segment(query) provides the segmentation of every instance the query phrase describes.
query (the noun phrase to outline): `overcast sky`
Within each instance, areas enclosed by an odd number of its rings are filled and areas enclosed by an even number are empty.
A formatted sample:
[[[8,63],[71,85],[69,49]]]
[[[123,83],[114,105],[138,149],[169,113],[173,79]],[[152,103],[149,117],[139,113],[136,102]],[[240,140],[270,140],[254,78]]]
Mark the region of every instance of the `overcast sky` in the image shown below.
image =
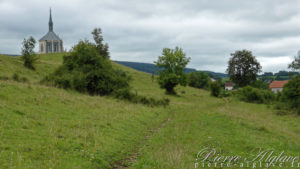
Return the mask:
[[[92,37],[90,33],[94,27],[101,27],[105,41],[109,44],[112,60],[144,62],[153,63],[161,53],[164,47],[173,48],[177,46],[182,47],[191,60],[188,66],[200,70],[209,70],[219,72],[225,72],[230,54],[237,50],[246,49],[251,50],[263,66],[263,71],[270,71],[287,70],[287,66],[300,48],[300,0],[171,0],[91,0],[87,1],[81,0],[0,0],[0,53],[19,54],[23,38],[32,35],[38,40],[48,32],[49,9],[51,6],[54,25],[54,31],[63,39],[65,48],[69,49],[81,39],[91,39]]]

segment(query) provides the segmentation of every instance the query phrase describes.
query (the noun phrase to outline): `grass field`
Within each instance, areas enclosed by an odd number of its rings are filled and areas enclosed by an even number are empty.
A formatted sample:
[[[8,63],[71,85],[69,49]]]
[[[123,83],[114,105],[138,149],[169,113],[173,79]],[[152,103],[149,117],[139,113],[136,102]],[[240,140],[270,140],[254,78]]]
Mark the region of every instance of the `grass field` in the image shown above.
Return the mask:
[[[282,151],[291,156],[300,156],[300,118],[296,115],[277,116],[272,109],[265,105],[244,103],[233,98],[221,99],[211,97],[207,91],[186,87],[180,87],[176,88],[178,96],[165,95],[156,82],[152,82],[150,74],[142,73],[126,67],[113,64],[132,75],[131,89],[141,95],[159,98],[170,98],[170,105],[166,107],[150,107],[139,104],[135,104],[107,97],[91,96],[71,91],[44,86],[39,83],[44,76],[54,71],[62,62],[62,54],[54,54],[50,55],[41,55],[36,71],[25,69],[19,58],[4,56],[0,56],[0,120],[0,168],[6,169],[33,168],[52,169],[107,168],[142,168],[177,169],[194,168],[198,152],[205,147],[215,148],[222,151],[223,155],[239,155],[245,157],[251,157],[251,151],[260,148],[265,150],[272,149],[278,154]],[[27,79],[27,82],[19,82],[12,79],[14,74]],[[283,168],[292,168],[288,165]]]

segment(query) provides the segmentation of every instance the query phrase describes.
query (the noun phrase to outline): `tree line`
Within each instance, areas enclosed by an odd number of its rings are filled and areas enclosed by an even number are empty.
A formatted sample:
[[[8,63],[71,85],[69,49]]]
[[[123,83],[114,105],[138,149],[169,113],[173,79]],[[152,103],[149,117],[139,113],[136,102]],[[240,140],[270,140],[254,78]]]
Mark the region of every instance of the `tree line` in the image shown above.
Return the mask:
[[[275,94],[269,89],[269,84],[258,78],[258,74],[263,70],[261,65],[251,51],[245,50],[239,50],[231,54],[231,57],[228,62],[228,66],[226,71],[229,75],[230,81],[234,83],[237,90],[233,91],[225,91],[221,81],[212,81],[210,77],[204,72],[194,72],[187,74],[184,73],[184,69],[191,59],[186,55],[181,48],[177,47],[174,49],[164,48],[161,56],[159,56],[157,61],[155,62],[157,67],[161,68],[158,75],[158,82],[161,88],[166,89],[166,94],[177,94],[174,89],[177,85],[188,86],[205,89],[211,91],[211,95],[217,97],[222,97],[235,96],[244,101],[249,102],[271,104],[276,105],[276,108],[281,110],[281,112],[290,110],[295,111],[300,114],[300,75],[294,76],[284,87],[282,92]],[[292,63],[287,66],[294,71],[300,71],[300,51]]]

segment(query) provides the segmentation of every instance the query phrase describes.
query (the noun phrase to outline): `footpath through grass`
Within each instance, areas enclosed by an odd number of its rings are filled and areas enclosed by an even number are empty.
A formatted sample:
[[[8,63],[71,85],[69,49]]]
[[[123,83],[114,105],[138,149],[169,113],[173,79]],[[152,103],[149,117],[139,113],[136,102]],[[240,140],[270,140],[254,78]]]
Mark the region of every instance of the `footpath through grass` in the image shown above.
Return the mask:
[[[194,168],[198,151],[205,147],[217,148],[225,155],[237,155],[249,157],[251,151],[258,148],[267,149],[274,149],[276,153],[284,150],[287,155],[299,156],[300,148],[300,117],[295,115],[277,116],[271,109],[264,105],[244,103],[233,99],[217,99],[210,96],[208,92],[188,87],[177,87],[178,96],[166,96],[157,83],[151,81],[151,75],[133,70],[129,68],[115,64],[113,65],[127,71],[133,78],[131,85],[138,94],[158,98],[166,97],[170,99],[170,106],[164,107],[150,107],[139,104],[135,104],[106,97],[90,96],[71,91],[40,85],[39,81],[46,75],[54,71],[62,62],[62,54],[55,54],[51,55],[42,55],[35,71],[25,69],[19,59],[0,55],[0,77],[7,77],[9,80],[0,80],[0,168],[43,168],[47,169],[92,168],[153,168],[170,169]],[[28,79],[27,83],[13,81],[12,77],[15,73]]]

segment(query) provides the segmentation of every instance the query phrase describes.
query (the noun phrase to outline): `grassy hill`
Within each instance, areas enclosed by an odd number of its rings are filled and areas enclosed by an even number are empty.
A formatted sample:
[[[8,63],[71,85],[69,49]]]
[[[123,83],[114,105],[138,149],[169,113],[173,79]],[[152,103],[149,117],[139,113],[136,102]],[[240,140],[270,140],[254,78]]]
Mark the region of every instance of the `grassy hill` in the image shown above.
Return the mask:
[[[49,55],[41,55],[36,71],[25,69],[18,57],[0,56],[0,168],[43,168],[47,169],[106,168],[159,168],[163,169],[172,168],[176,169],[189,168],[194,168],[197,153],[204,147],[212,147],[222,150],[223,155],[239,155],[245,157],[251,157],[251,151],[258,148],[267,149],[274,149],[277,154],[282,151],[289,155],[299,156],[300,148],[300,117],[295,115],[277,116],[275,111],[265,105],[244,103],[231,98],[225,99],[212,98],[207,91],[186,87],[177,87],[178,96],[166,96],[157,83],[151,81],[151,74],[140,72],[127,67],[116,64],[113,65],[122,69],[131,75],[133,79],[131,83],[133,90],[140,94],[160,98],[166,97],[170,99],[170,105],[166,107],[150,107],[139,104],[135,104],[107,97],[91,96],[61,89],[40,85],[39,81],[46,75],[54,71],[62,62],[62,54],[51,54]],[[20,79],[26,78],[27,82],[13,80],[14,73],[18,75]]]

